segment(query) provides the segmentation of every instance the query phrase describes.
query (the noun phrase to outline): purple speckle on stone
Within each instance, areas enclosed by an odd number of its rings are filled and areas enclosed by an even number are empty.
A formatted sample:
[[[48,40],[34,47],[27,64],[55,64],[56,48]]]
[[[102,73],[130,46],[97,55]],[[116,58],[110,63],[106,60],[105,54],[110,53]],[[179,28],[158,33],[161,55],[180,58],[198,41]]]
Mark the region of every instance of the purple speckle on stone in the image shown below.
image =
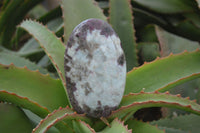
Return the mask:
[[[125,86],[126,72],[126,63],[124,53],[121,47],[119,38],[115,32],[110,25],[106,22],[102,20],[98,19],[88,19],[79,24],[72,32],[67,44],[64,59],[64,64],[65,74],[67,86],[67,91],[72,105],[74,109],[79,113],[85,113],[89,116],[97,118],[102,117],[106,117],[110,115],[111,111],[116,110],[122,98]]]

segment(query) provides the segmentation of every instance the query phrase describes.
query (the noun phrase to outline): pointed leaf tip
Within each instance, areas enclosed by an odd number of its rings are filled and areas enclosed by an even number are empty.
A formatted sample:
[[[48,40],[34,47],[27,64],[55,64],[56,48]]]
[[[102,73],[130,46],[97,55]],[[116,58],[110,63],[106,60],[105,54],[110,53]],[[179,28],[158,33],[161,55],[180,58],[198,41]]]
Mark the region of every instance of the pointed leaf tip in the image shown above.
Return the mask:
[[[107,127],[102,131],[105,133],[109,133],[114,132],[112,133],[116,132],[120,132],[121,133],[121,132],[126,133],[132,133],[132,130],[129,130],[127,125],[124,125],[124,122],[120,120],[117,118],[116,118],[110,123],[111,127]]]
[[[79,122],[81,129],[82,127],[82,131],[83,129],[85,133],[90,133],[88,132],[92,133],[96,133],[94,129],[93,128],[92,129],[90,125],[83,121],[79,120],[77,121]]]
[[[27,31],[38,41],[40,45],[44,50],[49,57],[56,69],[63,83],[65,83],[64,70],[64,63],[63,59],[65,48],[62,42],[48,29],[40,23],[35,21],[29,20],[25,20],[27,21],[23,21],[20,25],[20,27],[25,29]]]
[[[169,91],[166,91],[165,94],[170,94]]]
[[[68,107],[62,108],[57,109],[59,110],[55,110],[39,123],[35,129],[34,133],[46,132],[49,128],[61,121],[63,120],[67,121],[68,120],[79,120],[88,121],[86,122],[91,123],[90,119],[88,118],[83,114],[78,114],[72,110],[72,109],[67,106]]]

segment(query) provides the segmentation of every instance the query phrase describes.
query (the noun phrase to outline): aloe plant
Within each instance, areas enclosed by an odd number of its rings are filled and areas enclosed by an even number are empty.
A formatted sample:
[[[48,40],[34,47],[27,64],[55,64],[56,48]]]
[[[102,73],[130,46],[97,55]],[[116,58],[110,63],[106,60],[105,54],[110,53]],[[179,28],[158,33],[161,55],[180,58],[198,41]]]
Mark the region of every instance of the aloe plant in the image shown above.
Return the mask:
[[[0,120],[0,132],[30,132],[39,133],[46,132],[93,133],[97,132],[108,133],[117,132],[132,133],[172,133],[177,132],[183,133],[188,132],[197,133],[200,129],[199,118],[200,112],[200,65],[199,36],[200,32],[199,25],[199,1],[173,0],[120,0],[100,1],[96,2],[92,0],[62,0],[60,6],[48,12],[43,10],[45,14],[38,18],[34,16],[33,7],[42,1],[20,1],[4,0],[1,4],[0,21]],[[118,108],[111,113],[108,117],[95,118],[89,117],[85,114],[78,114],[72,107],[68,98],[64,68],[64,57],[65,47],[72,31],[80,22],[90,18],[97,18],[108,22],[116,32],[121,40],[121,45],[125,53],[127,65],[126,85],[124,95]],[[153,107],[157,107],[162,114],[157,121],[155,117],[152,122],[147,122],[136,115],[142,111]],[[21,6],[16,12],[19,16],[11,17],[17,6]],[[25,19],[24,16],[32,14],[34,19]],[[147,114],[147,121],[149,121]]]

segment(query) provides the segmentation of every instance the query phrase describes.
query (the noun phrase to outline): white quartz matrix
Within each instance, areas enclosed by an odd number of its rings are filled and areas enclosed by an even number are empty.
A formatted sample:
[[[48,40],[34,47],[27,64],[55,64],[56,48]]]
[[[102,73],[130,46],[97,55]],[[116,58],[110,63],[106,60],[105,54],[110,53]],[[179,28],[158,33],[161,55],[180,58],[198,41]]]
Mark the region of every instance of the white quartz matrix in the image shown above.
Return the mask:
[[[69,95],[70,101],[74,109],[79,113],[85,113],[89,116],[97,118],[102,117],[107,117],[111,112],[117,108],[122,98],[124,92],[126,75],[126,63],[124,53],[121,47],[120,39],[116,34],[112,28],[107,22],[97,19],[88,19],[79,24],[73,31],[67,44],[64,58],[65,60],[65,73],[67,85],[67,90]]]

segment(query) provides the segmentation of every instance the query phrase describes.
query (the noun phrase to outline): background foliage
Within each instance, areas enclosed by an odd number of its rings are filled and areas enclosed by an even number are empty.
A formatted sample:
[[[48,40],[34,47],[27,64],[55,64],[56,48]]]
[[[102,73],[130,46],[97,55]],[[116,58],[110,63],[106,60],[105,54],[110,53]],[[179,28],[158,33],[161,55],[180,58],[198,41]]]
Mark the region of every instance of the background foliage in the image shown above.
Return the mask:
[[[64,0],[57,2],[57,6],[50,9],[45,6],[48,1],[38,0],[2,0],[0,3],[0,108],[0,131],[7,132],[18,132],[22,133],[33,132],[82,132],[102,132],[106,133],[115,132],[128,132],[141,133],[145,132],[162,133],[197,133],[200,129],[200,109],[200,45],[200,0],[108,0]],[[120,37],[122,46],[126,56],[127,66],[127,73],[126,86],[123,99],[118,109],[112,113],[109,117],[101,120],[89,118],[83,114],[78,114],[71,108],[65,88],[64,65],[63,59],[65,47],[70,34],[75,26],[87,18],[99,18],[109,22]]]

